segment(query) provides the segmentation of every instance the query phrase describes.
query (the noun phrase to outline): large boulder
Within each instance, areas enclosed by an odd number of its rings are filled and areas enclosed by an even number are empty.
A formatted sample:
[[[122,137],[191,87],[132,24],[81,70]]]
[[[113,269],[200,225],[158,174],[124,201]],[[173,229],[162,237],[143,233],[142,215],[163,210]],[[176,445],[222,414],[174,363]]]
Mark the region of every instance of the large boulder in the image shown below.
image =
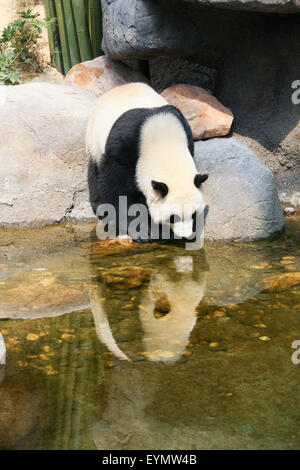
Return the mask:
[[[195,147],[195,159],[198,170],[203,173],[209,173],[209,177],[204,186],[205,197],[207,208],[205,231],[206,238],[215,240],[220,239],[241,241],[242,240],[253,240],[267,237],[282,230],[285,224],[273,174],[253,153],[244,143],[235,138],[220,139],[216,138],[211,140],[196,142]]]
[[[89,306],[87,301],[88,295],[87,285],[82,282],[61,282],[56,275],[49,271],[37,269],[31,272],[26,272],[26,276],[22,273],[11,276],[7,282],[0,285],[0,318],[3,317],[15,318],[24,317],[36,318],[46,316],[50,317],[85,309]],[[0,364],[1,362],[1,336],[0,338]]]
[[[113,88],[130,82],[147,82],[147,79],[139,72],[119,62],[113,61],[105,56],[101,56],[94,59],[77,64],[71,68],[65,78],[65,84],[80,87],[97,96],[99,96]]]
[[[53,317],[88,308],[89,304],[90,269],[89,264],[90,233],[94,230],[94,224],[73,224],[67,223],[38,228],[8,228],[0,231],[0,332],[1,330],[1,319],[6,318],[14,319],[27,318]]]
[[[200,56],[207,52],[212,56],[219,55],[222,49],[225,54],[224,58],[233,51],[227,48],[229,43],[233,45],[235,50],[239,48],[241,52],[247,45],[240,41],[252,34],[252,27],[261,32],[265,28],[265,36],[271,25],[273,32],[277,31],[278,24],[285,28],[295,22],[294,15],[287,15],[290,19],[285,19],[283,15],[270,16],[269,13],[300,13],[300,4],[298,0],[245,0],[175,0],[102,0],[103,20],[103,40],[102,49],[113,59],[156,57],[175,57],[196,55]],[[259,35],[253,39],[255,43],[260,43],[265,48]],[[285,39],[278,36],[278,43]],[[244,30],[244,25],[248,24],[248,28]],[[255,12],[249,16],[249,11]],[[293,40],[292,33],[289,41]]]
[[[84,220],[93,217],[88,200],[87,185],[87,159],[85,153],[85,132],[90,109],[95,97],[87,92],[66,86],[46,83],[31,83],[18,86],[1,87],[0,94],[1,101],[0,116],[0,225],[37,225],[54,223],[67,219]]]
[[[199,37],[196,27],[190,24],[190,15],[186,16],[182,10],[179,18],[177,7],[166,5],[157,1],[147,0],[102,0],[103,22],[103,39],[102,48],[107,55],[113,59],[121,60],[125,58],[151,57],[169,55],[169,51],[178,51],[173,56],[180,55],[185,52],[193,42],[193,36]]]

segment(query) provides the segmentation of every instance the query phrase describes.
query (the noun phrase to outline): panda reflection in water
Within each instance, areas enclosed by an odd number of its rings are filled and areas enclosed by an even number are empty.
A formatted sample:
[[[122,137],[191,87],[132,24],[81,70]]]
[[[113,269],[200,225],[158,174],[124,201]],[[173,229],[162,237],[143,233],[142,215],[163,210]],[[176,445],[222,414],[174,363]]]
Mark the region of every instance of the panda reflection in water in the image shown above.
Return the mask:
[[[112,89],[97,99],[92,110],[87,130],[86,147],[89,158],[88,176],[90,200],[94,213],[100,217],[99,208],[104,204],[110,204],[115,208],[117,217],[116,231],[120,235],[131,235],[128,231],[128,226],[133,218],[127,216],[125,234],[118,224],[120,208],[119,197],[126,196],[128,209],[134,204],[143,204],[147,209],[148,219],[160,226],[168,226],[177,238],[190,238],[195,230],[195,215],[203,213],[205,205],[200,185],[207,179],[208,175],[198,173],[194,161],[194,143],[190,127],[183,115],[178,109],[170,105],[148,85],[141,83],[131,83]],[[146,236],[131,236],[136,241],[151,241],[151,232],[148,228]]]
[[[127,361],[135,360],[135,354],[140,355],[142,350],[145,360],[153,362],[174,362],[180,359],[185,350],[197,320],[196,308],[201,302],[205,292],[207,273],[209,268],[203,251],[200,258],[187,255],[163,258],[160,265],[156,265],[148,285],[134,294],[134,300],[130,311],[123,308],[128,306],[129,300],[124,298],[124,293],[117,289],[109,288],[102,282],[98,284],[92,283],[90,290],[90,306],[93,314],[96,332],[100,340],[116,358]],[[157,301],[162,298],[170,305],[164,314],[157,315]]]
[[[4,366],[6,363],[6,349],[4,340],[2,335],[0,331],[0,383],[3,381],[4,377]]]

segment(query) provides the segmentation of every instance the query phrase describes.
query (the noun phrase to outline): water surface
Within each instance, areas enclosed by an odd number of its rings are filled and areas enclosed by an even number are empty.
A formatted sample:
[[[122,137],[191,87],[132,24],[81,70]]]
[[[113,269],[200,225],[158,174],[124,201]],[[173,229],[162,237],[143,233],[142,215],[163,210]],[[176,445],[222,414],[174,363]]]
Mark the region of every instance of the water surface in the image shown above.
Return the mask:
[[[300,338],[300,248],[299,243],[300,219],[289,218],[287,229],[279,238],[255,243],[207,243],[201,252],[185,251],[182,246],[102,243],[96,240],[94,224],[71,225],[34,229],[4,229],[0,231],[0,325],[7,351],[7,365],[0,368],[0,449],[300,449],[300,407],[299,398],[300,366],[292,363],[292,343]]]

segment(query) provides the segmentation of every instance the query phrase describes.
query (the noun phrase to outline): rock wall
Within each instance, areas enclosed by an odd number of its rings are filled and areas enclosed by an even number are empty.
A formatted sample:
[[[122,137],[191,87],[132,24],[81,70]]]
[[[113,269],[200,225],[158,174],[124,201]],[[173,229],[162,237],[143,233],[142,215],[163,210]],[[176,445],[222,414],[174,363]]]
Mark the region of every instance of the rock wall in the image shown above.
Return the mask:
[[[293,82],[300,79],[299,45],[300,41],[300,5],[299,1],[243,1],[169,0],[103,0],[104,26],[103,48],[108,55],[114,59],[121,60],[139,58],[149,59],[151,64],[155,62],[152,72],[152,83],[161,83],[160,60],[163,68],[165,61],[181,63],[179,58],[192,64],[205,66],[210,70],[216,70],[214,94],[223,104],[231,109],[235,117],[233,134],[242,139],[262,160],[275,173],[282,198],[287,202],[300,193],[300,105],[292,103]],[[181,66],[177,68],[167,66],[170,70],[165,83],[172,82]],[[192,73],[193,85],[197,80],[197,74]],[[199,85],[203,87],[203,78],[199,75]],[[208,80],[208,88],[213,81]],[[182,79],[188,81],[187,77]]]

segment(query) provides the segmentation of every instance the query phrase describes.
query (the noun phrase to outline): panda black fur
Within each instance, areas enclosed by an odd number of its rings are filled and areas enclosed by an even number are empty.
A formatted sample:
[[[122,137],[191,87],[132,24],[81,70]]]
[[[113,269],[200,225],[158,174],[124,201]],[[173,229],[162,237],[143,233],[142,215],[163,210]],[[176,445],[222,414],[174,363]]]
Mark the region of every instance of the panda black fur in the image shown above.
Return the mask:
[[[126,98],[129,103],[125,105],[133,108],[121,113],[125,106],[120,106],[120,114],[109,129],[109,123],[105,123],[107,128],[107,139],[105,133],[100,146],[96,149],[94,142],[97,137],[99,126],[95,125],[99,108],[101,113],[101,96],[96,106],[90,121],[87,136],[87,151],[89,155],[88,174],[88,180],[91,205],[95,214],[100,204],[112,204],[118,213],[119,207],[119,196],[127,196],[127,206],[138,203],[146,205],[149,210],[149,191],[159,196],[158,199],[163,200],[170,190],[165,181],[169,181],[172,174],[172,156],[164,156],[170,159],[170,167],[168,171],[164,171],[159,180],[155,181],[153,175],[147,175],[153,186],[147,190],[148,196],[139,183],[137,175],[137,168],[141,156],[143,141],[143,131],[149,123],[159,119],[161,123],[168,119],[173,125],[173,117],[184,132],[185,138],[184,144],[191,160],[193,160],[194,152],[194,143],[190,127],[183,115],[177,108],[169,105],[147,85],[138,83],[133,83],[116,88],[106,94],[111,94],[115,109],[115,116],[118,110],[115,101],[119,92],[121,97],[124,93],[128,95],[128,89],[133,96],[132,100]],[[192,166],[190,184],[199,186],[206,179],[208,175],[198,175]],[[135,107],[137,101],[134,95],[136,89],[137,95],[144,92],[150,96],[146,103],[147,107]],[[159,100],[159,106],[151,106],[151,93],[153,93],[155,105]],[[106,105],[110,103],[109,96],[102,95],[106,98]],[[159,138],[168,141],[168,134]],[[181,201],[179,196],[180,203],[189,203],[189,200]],[[193,192],[192,199],[197,195]],[[152,173],[151,168],[146,171]],[[196,183],[197,176],[200,182]],[[142,104],[143,99],[139,99]]]

